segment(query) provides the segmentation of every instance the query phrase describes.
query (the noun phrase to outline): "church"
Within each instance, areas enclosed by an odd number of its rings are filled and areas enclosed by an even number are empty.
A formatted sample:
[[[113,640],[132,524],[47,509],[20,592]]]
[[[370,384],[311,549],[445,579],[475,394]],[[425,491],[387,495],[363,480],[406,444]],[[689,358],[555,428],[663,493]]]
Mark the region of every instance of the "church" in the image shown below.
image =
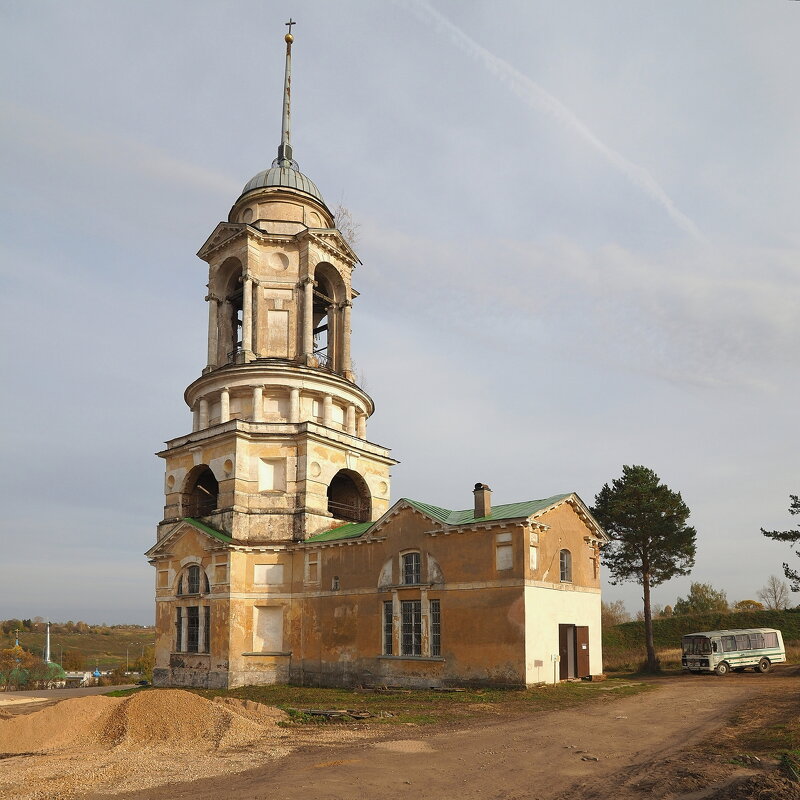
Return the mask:
[[[391,452],[368,439],[368,421],[375,409],[373,400],[356,382],[349,348],[358,294],[351,280],[359,263],[319,190],[294,161],[290,135],[291,31],[287,34],[281,135],[276,160],[252,178],[197,254],[208,266],[208,330],[206,366],[183,394],[192,415],[192,431],[170,440],[158,455],[165,461],[165,505],[155,544],[146,554],[155,571],[156,635],[155,685],[220,688],[280,682],[322,686],[399,685],[414,687],[474,685],[519,687],[602,673],[599,552],[608,537],[575,492],[495,506],[488,485],[465,486],[463,509],[449,509],[407,498],[390,502]]]

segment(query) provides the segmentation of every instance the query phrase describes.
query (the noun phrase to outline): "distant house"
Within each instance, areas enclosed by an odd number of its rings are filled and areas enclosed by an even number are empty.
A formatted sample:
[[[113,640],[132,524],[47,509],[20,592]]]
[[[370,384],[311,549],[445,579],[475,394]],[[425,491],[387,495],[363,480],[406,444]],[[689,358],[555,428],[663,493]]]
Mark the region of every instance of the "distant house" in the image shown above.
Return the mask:
[[[64,678],[64,688],[76,688],[94,685],[95,679],[90,671],[86,671],[82,672],[66,672]]]

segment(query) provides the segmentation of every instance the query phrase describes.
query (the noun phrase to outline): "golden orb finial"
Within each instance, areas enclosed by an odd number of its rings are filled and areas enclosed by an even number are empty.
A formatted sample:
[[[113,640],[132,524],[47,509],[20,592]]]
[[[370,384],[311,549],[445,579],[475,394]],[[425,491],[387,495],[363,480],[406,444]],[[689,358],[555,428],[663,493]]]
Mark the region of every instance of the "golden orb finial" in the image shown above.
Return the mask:
[[[286,43],[290,44],[293,43],[294,39],[293,35],[288,33],[284,36]]]

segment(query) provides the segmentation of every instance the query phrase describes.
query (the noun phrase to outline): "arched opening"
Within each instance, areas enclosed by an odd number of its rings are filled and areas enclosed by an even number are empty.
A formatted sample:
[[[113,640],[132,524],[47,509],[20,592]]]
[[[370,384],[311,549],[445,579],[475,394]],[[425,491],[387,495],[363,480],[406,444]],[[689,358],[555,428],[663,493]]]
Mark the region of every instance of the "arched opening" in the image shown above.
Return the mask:
[[[339,322],[340,313],[339,304],[344,300],[345,294],[344,283],[339,273],[329,263],[321,262],[314,269],[315,286],[313,296],[313,353],[319,365],[336,371],[338,367],[340,345]]]
[[[351,470],[340,470],[332,479],[327,491],[328,501],[328,510],[335,518],[351,522],[366,522],[371,520],[371,495],[364,479],[357,473]]]
[[[219,270],[217,284],[222,302],[220,307],[218,323],[220,344],[225,362],[235,362],[237,354],[241,351],[242,345],[243,306],[244,302],[243,298],[244,288],[242,276],[243,272],[241,262],[234,257],[225,261]]]
[[[217,508],[219,489],[218,482],[211,469],[206,465],[199,465],[192,470],[187,477],[181,503],[182,516],[189,517],[201,517],[209,515]]]

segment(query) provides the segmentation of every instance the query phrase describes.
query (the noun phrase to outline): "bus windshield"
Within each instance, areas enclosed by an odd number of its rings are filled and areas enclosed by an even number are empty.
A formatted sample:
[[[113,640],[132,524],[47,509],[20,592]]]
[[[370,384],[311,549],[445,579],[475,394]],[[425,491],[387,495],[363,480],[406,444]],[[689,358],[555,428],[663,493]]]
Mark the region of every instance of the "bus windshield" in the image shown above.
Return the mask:
[[[711,642],[707,637],[695,636],[683,637],[682,641],[684,654],[689,655],[698,655],[711,653]]]

